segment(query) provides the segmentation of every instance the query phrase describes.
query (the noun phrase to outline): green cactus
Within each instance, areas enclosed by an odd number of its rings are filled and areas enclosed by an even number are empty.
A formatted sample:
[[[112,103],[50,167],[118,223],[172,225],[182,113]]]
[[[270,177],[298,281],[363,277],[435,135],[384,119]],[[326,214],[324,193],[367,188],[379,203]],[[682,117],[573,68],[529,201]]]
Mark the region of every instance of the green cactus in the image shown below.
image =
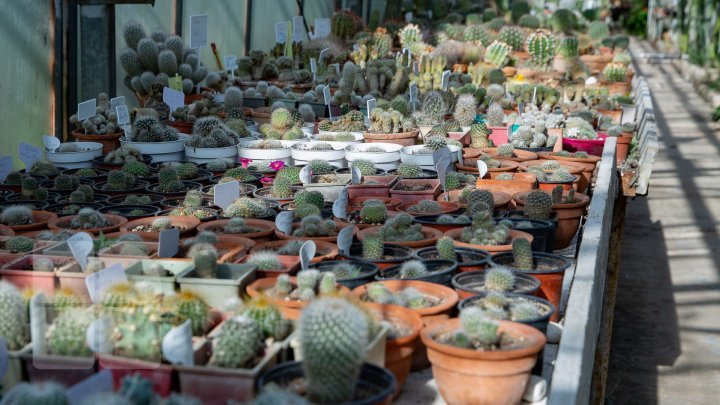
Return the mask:
[[[366,236],[362,242],[363,250],[363,258],[367,260],[382,260],[384,253],[384,243],[380,236],[374,234]]]
[[[524,270],[530,270],[534,269],[533,256],[530,242],[524,238],[515,238],[512,243],[512,249],[514,260],[514,267]]]
[[[271,251],[259,251],[250,255],[247,261],[248,264],[252,264],[256,266],[258,270],[277,270],[283,267],[280,259],[277,254]]]
[[[487,270],[485,274],[485,288],[487,291],[504,292],[509,292],[515,287],[515,275],[509,268],[502,266],[496,266]]]
[[[455,250],[454,242],[451,238],[447,237],[441,237],[436,243],[436,250],[437,248],[439,258],[444,260],[448,260],[457,261],[457,258]]]
[[[322,160],[313,160],[310,162],[311,170],[313,175],[323,175],[332,173],[335,168],[326,161]]]
[[[137,177],[146,177],[150,175],[150,170],[148,166],[143,162],[137,161],[135,162],[131,162],[125,163],[122,168],[122,171]]]
[[[217,265],[218,255],[216,250],[213,246],[208,244],[196,243],[191,249],[187,256],[192,258],[195,268],[195,273],[201,278],[216,278],[217,272]]]
[[[361,367],[366,357],[366,347],[369,336],[369,325],[361,310],[345,300],[338,298],[324,298],[316,301],[307,306],[303,312],[300,321],[300,339],[304,357],[302,364],[307,384],[308,397],[314,402],[321,404],[340,403],[351,401],[354,395]]]
[[[605,81],[612,82],[627,82],[627,67],[621,63],[610,63],[605,66],[602,72],[602,76]]]
[[[86,308],[65,308],[53,321],[47,332],[47,347],[50,354],[61,356],[89,357],[93,354],[86,344],[86,331],[95,318],[93,311]]]
[[[153,385],[151,381],[143,377],[138,373],[131,375],[127,375],[122,378],[120,389],[118,391],[119,395],[125,400],[134,404],[143,404],[150,405],[155,403],[155,395],[153,391]]]
[[[16,385],[3,396],[2,404],[6,405],[69,405],[70,402],[65,392],[65,387],[57,383],[50,381],[43,381],[43,382],[29,384],[31,383],[22,382]]]
[[[469,346],[472,348],[480,348],[484,350],[491,350],[499,345],[502,336],[499,332],[499,323],[485,316],[483,310],[477,307],[472,306],[463,309],[460,314],[462,333],[455,336],[456,343],[460,346]]]
[[[274,210],[271,209],[261,200],[248,197],[240,197],[224,210],[223,214],[227,217],[258,218],[274,214]]]
[[[481,25],[468,25],[465,29],[463,34],[463,38],[465,42],[474,42],[487,46],[490,42],[490,35],[485,28]]]
[[[578,41],[575,36],[562,36],[559,40],[558,46],[557,48],[558,54],[562,55],[566,59],[570,59],[574,58],[578,56]]]
[[[53,183],[53,187],[58,190],[71,190],[77,188],[79,185],[79,180],[77,176],[71,175],[60,174],[55,178]]]
[[[23,299],[20,293],[16,287],[8,282],[4,281],[0,281],[0,337],[3,337],[7,343],[8,350],[20,350],[28,341],[28,328],[27,313]]]
[[[302,219],[309,216],[316,216],[321,215],[321,210],[316,206],[312,204],[307,203],[299,204],[296,203],[296,207],[293,213],[295,219]]]
[[[532,66],[538,69],[545,70],[554,57],[556,43],[554,38],[552,35],[541,30],[537,30],[528,37],[526,44],[528,52],[530,55],[530,62]]]
[[[536,319],[540,316],[540,312],[535,304],[528,302],[521,302],[516,304],[515,304],[510,307],[510,317],[512,321],[526,321]]]
[[[587,30],[588,35],[594,42],[598,43],[609,36],[609,27],[605,22],[597,20],[599,21],[594,21],[589,24]]]
[[[522,16],[521,16],[518,21],[518,25],[521,27],[525,28],[536,29],[540,28],[540,21],[538,17],[527,14]]]
[[[16,226],[29,224],[33,222],[33,217],[31,208],[27,206],[14,205],[16,206],[10,206],[4,209],[0,215],[0,222],[5,225],[12,226]]]
[[[109,172],[107,182],[103,186],[103,190],[112,191],[119,191],[126,190],[132,188],[135,184],[135,176],[120,170],[113,170]]]
[[[485,61],[495,66],[502,68],[508,63],[508,59],[509,55],[512,50],[511,46],[504,42],[499,41],[495,40],[487,48],[485,55]]]
[[[264,389],[254,400],[250,405],[275,405],[279,404],[288,405],[310,405],[310,403],[303,397],[292,392],[280,389]]]
[[[475,118],[476,114],[477,105],[477,101],[473,95],[469,94],[463,94],[458,96],[453,114],[454,118],[458,121],[461,126],[470,126],[473,122]]]
[[[29,174],[34,175],[51,177],[58,174],[58,169],[53,163],[46,160],[40,160],[33,163],[29,170]]]
[[[569,10],[565,9],[557,9],[553,14],[550,22],[552,27],[555,32],[564,33],[570,32],[575,29],[576,22],[576,18],[574,14]]]
[[[549,219],[552,213],[552,197],[543,191],[536,190],[526,194],[524,213],[527,218],[535,220],[545,220]]]
[[[407,212],[414,214],[431,214],[436,213],[442,211],[442,206],[438,202],[430,200],[422,200],[416,204],[411,206],[407,208]]]
[[[70,227],[74,229],[92,229],[103,228],[108,226],[108,221],[105,216],[97,211],[90,208],[82,208],[75,217],[71,220]]]
[[[422,170],[419,166],[406,163],[401,163],[396,170],[397,175],[401,177],[408,178],[414,178],[422,176]]]
[[[372,176],[376,174],[376,169],[374,163],[368,160],[356,160],[351,162],[351,169],[356,167],[359,169],[362,176]]]
[[[294,198],[296,205],[311,204],[321,210],[324,208],[324,203],[325,203],[323,195],[317,191],[309,191],[305,190],[297,193]]]
[[[421,278],[428,275],[429,271],[423,262],[418,260],[411,260],[403,263],[400,267],[399,271],[401,279],[416,279]]]
[[[384,204],[364,204],[360,212],[360,217],[363,223],[370,224],[382,224],[386,222],[387,216],[387,209]]]
[[[14,236],[4,241],[4,249],[12,253],[16,253],[29,252],[34,249],[34,241],[29,238],[21,236]]]

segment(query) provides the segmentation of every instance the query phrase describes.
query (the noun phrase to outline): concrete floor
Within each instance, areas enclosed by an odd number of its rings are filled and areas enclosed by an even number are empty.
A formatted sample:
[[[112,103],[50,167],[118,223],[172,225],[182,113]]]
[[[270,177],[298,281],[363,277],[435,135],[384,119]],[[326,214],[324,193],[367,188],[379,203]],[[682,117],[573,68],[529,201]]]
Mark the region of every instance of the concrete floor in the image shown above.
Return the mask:
[[[711,108],[695,92],[691,84],[683,79],[672,64],[651,64],[640,61],[638,74],[646,76],[652,91],[661,149],[655,163],[648,195],[628,202],[622,252],[606,399],[609,404],[711,404],[720,402],[720,277],[720,236],[718,229],[720,214],[720,135],[718,125],[709,122]],[[637,44],[634,51],[651,52],[647,44]]]

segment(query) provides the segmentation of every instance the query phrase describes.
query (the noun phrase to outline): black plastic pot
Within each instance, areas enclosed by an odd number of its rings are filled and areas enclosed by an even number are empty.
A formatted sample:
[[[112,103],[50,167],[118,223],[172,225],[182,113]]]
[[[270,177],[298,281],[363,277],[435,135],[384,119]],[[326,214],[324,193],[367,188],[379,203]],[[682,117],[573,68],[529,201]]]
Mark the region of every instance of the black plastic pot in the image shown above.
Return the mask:
[[[123,203],[127,195],[119,195],[117,196],[112,196],[107,199],[107,205],[128,205]],[[149,196],[151,200],[151,204],[160,208],[160,205],[164,198],[162,196],[154,194],[149,194],[141,193],[137,196]]]
[[[519,230],[531,234],[534,238],[531,245],[533,251],[545,252],[552,253],[557,225],[557,215],[554,211],[548,220],[531,220],[526,218],[523,211],[513,211],[505,211],[503,218],[509,220],[514,223],[512,229]],[[529,228],[525,227],[518,227],[517,224],[523,222],[528,222],[533,226]]]
[[[426,276],[414,279],[413,280],[432,282],[438,284],[449,286],[455,275],[457,268],[457,262],[446,260],[431,260],[423,262],[430,274]],[[395,280],[400,279],[400,268],[402,264],[387,268],[382,271],[374,278],[379,281],[384,280]]]
[[[27,201],[23,195],[19,193],[18,194],[14,194],[6,197],[5,200],[6,202]],[[57,201],[61,198],[60,194],[53,192],[48,192],[47,204],[51,204],[49,203]]]
[[[54,180],[47,180],[39,183],[39,187],[44,187],[48,189],[50,193],[55,193],[62,196],[67,196],[77,189],[74,188],[67,190],[58,189],[54,188]],[[79,185],[89,185],[91,186],[96,183],[92,180],[84,178],[79,178]]]
[[[109,205],[98,210],[102,213],[109,213],[122,216],[129,220],[133,220],[147,217],[156,216],[159,211],[158,207],[150,205]],[[130,211],[131,212],[135,210],[143,210],[145,214],[141,215],[130,215]]]
[[[554,148],[552,147],[548,147],[528,148],[522,148],[516,147],[515,149],[532,152],[536,153],[541,152],[552,152]]]
[[[5,201],[7,197],[9,197],[15,194],[14,192],[10,190],[6,190],[0,189],[0,201]]]
[[[93,190],[94,190],[100,193],[104,193],[112,196],[115,195],[119,195],[126,196],[132,194],[145,194],[145,190],[149,183],[140,180],[136,180],[135,185],[129,189],[121,190],[104,190],[103,187],[107,182],[98,182],[93,185]]]
[[[388,370],[366,362],[362,367],[356,388],[356,392],[369,394],[364,398],[359,398],[337,405],[365,405],[384,404],[393,394],[397,384],[396,380],[393,374]],[[287,387],[304,377],[304,373],[301,362],[287,362],[276,365],[263,374],[257,381],[257,391],[261,392],[263,388],[269,385],[276,385],[282,388]]]
[[[88,179],[94,181],[94,182],[106,180],[108,172],[108,170],[99,168],[92,168],[99,174],[95,176],[85,177],[79,177],[82,179]],[[62,171],[62,174],[71,175],[76,175],[79,169],[66,169]]]
[[[150,184],[146,186],[144,191],[151,194],[155,194],[160,195],[166,198],[169,197],[175,197],[184,196],[189,190],[196,189],[200,190],[203,186],[199,183],[190,181],[182,181],[186,188],[185,190],[178,192],[165,192],[157,191],[156,189],[160,184]]]
[[[516,321],[531,326],[532,326],[544,333],[546,333],[549,320],[556,309],[549,301],[538,297],[514,293],[507,293],[503,294],[512,302],[517,301],[529,301],[538,306],[544,307],[545,311],[545,314],[537,318],[523,321]],[[477,295],[461,300],[458,304],[458,309],[461,310],[464,308],[474,305],[474,302],[482,299],[489,293],[485,292],[478,292]]]
[[[485,291],[483,288],[484,286],[486,271],[475,271],[460,273],[454,276],[451,281],[453,288],[475,295]],[[540,287],[540,282],[535,277],[515,271],[516,278],[515,287],[512,292],[524,295],[533,295]]]
[[[414,217],[415,222],[422,224],[423,226],[432,225],[437,225],[438,223],[437,220],[440,215],[429,215],[427,216],[418,216]],[[461,227],[470,226],[472,222],[468,220],[468,222],[448,224],[438,224],[440,225],[456,225],[457,227]],[[444,214],[451,216],[455,218],[461,214],[456,213],[454,214]]]
[[[321,272],[330,272],[337,264],[352,264],[360,269],[360,276],[351,279],[337,280],[338,283],[347,287],[351,290],[359,286],[372,282],[379,271],[379,267],[375,264],[367,261],[349,260],[334,260],[330,261],[325,261],[313,264],[308,267],[311,269],[315,269]]]
[[[350,168],[339,168],[334,171],[337,174],[351,174]],[[376,169],[376,171],[375,175],[378,176],[383,176],[387,175],[387,171],[386,171],[382,169]]]
[[[465,272],[484,269],[489,265],[492,254],[485,250],[465,248],[455,248],[456,260],[458,267],[458,271]],[[440,257],[436,247],[424,247],[414,252],[415,257],[421,260],[436,260]]]
[[[104,162],[104,156],[99,156],[93,159],[94,167],[106,169],[111,170],[117,170],[121,169],[124,164],[113,164]],[[152,160],[152,156],[146,155],[141,155],[142,158],[142,162],[149,166]]]
[[[76,206],[80,208],[90,208],[98,210],[104,207],[104,205],[100,203],[92,202],[94,203],[65,203],[48,205],[44,210],[55,213],[59,216],[63,216],[74,215],[78,212],[72,212],[67,210],[67,206]]]
[[[341,256],[350,260],[369,262],[380,265],[380,268],[384,264],[401,262],[412,259],[413,249],[405,246],[389,244],[384,244],[383,256],[395,257],[394,259],[384,260],[383,259],[377,260],[368,260],[363,257],[363,247],[362,243],[352,243],[347,254],[340,252]]]
[[[571,264],[570,260],[562,256],[543,252],[532,252],[534,265],[542,268],[531,270],[522,270],[514,267],[514,258],[513,253],[511,251],[494,254],[490,259],[490,263],[495,266],[499,265],[508,267],[519,272],[543,274],[556,273],[565,271]]]
[[[253,180],[249,180],[239,181],[240,183],[249,184],[254,184],[252,185],[260,186],[260,179],[265,176],[263,176],[263,174],[256,172],[251,172],[249,173],[255,177]],[[226,176],[222,175],[214,175],[209,178],[209,183],[214,185],[218,184],[219,180]]]
[[[437,177],[437,172],[430,170],[426,169],[422,169],[422,171],[423,175],[418,177],[405,177],[399,176],[395,170],[388,171],[387,173],[393,175],[397,175],[402,179],[436,179]]]

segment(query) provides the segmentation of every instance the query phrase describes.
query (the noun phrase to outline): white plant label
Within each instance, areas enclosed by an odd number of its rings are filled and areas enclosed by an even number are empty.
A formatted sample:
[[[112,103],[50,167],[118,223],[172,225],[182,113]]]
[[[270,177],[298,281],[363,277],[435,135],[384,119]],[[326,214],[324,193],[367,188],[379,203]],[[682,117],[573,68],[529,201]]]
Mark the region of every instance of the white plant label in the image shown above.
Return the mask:
[[[331,32],[331,23],[329,18],[317,18],[314,20],[315,30],[315,38],[324,38],[329,36]]]
[[[332,66],[335,71],[336,76],[340,77],[340,65],[339,63],[335,63],[329,66]]]
[[[301,264],[301,270],[307,270],[311,262],[315,255],[316,251],[316,244],[311,240],[307,240],[309,241],[304,242],[299,251],[300,260]]]
[[[184,106],[185,96],[183,92],[174,90],[166,86],[163,90],[163,102],[169,106],[169,110],[173,111]],[[174,120],[172,113],[170,116],[171,120]]]
[[[4,377],[8,370],[9,366],[9,355],[8,351],[7,342],[4,337],[0,337],[0,378]]]
[[[208,45],[208,15],[197,15],[193,16],[190,16],[190,48],[197,49]]]
[[[352,243],[354,236],[354,231],[353,226],[349,225],[340,231],[337,237],[337,243],[339,251],[344,254],[349,254],[349,249]]]
[[[128,109],[126,105],[123,105],[116,107],[116,111],[118,124],[124,127],[126,125],[130,123],[130,118]]]
[[[410,49],[406,47],[407,48],[403,48],[402,51],[403,54],[407,54],[408,60],[407,65],[409,68],[412,64],[412,53]]]
[[[54,153],[56,149],[60,147],[60,142],[56,137],[49,135],[42,135],[42,140],[44,145],[47,150],[53,153]]]
[[[226,71],[230,71],[234,70],[238,68],[238,59],[237,55],[225,55],[223,59],[224,67]]]
[[[294,16],[292,20],[293,26],[293,42],[299,43],[303,41],[305,31],[304,30],[304,18],[301,16]]]
[[[275,25],[275,29],[276,43],[285,43],[287,36],[287,27],[288,23],[287,21],[284,21],[280,22],[276,22]]]
[[[30,169],[33,164],[38,161],[42,160],[43,154],[41,149],[33,145],[24,142],[20,142],[18,150],[19,159],[25,163],[27,169]]]
[[[114,340],[113,336],[114,326],[112,318],[109,316],[103,316],[98,318],[91,323],[86,331],[86,342],[89,349],[96,353],[106,354],[112,352],[114,344]]]
[[[356,185],[356,184],[360,184],[362,180],[362,174],[359,168],[357,167],[353,167],[350,169],[351,173],[351,184]]]
[[[317,62],[315,58],[311,58],[310,61],[310,66],[311,72],[313,76],[313,83],[316,79],[317,63]]]
[[[409,95],[410,103],[412,107],[412,110],[415,111],[415,105],[417,100],[418,88],[416,84],[412,83],[409,87]]]
[[[405,22],[410,23],[413,19],[413,13],[411,12],[406,12],[404,16]]]
[[[337,199],[333,203],[332,210],[335,217],[339,219],[345,219],[347,215],[348,193],[345,187],[341,192]]]
[[[413,61],[412,64],[412,69],[413,73],[418,74],[420,69],[419,70],[419,66],[420,66],[418,61]]]
[[[214,187],[214,205],[218,206],[224,210],[239,198],[240,192],[240,184],[238,180],[228,182],[219,184]]]
[[[536,104],[537,86],[534,86],[533,91],[532,100],[532,104],[534,105]]]
[[[524,112],[524,103],[520,102],[518,102],[518,110],[519,114],[523,114]]]
[[[80,122],[95,115],[96,115],[97,108],[96,103],[96,99],[92,99],[78,104],[77,118]]]
[[[45,339],[47,326],[46,313],[46,305],[47,301],[44,293],[37,293],[31,298],[29,303],[30,323],[30,334],[33,354],[42,355],[46,355]]]
[[[93,241],[91,236],[87,233],[83,232],[79,232],[70,237],[67,241],[67,243],[73,256],[80,266],[83,271],[87,268],[88,258],[93,249]]]
[[[115,109],[119,106],[124,105],[126,105],[125,97],[124,96],[120,96],[118,97],[112,98],[110,101],[110,107],[111,109]]]
[[[457,151],[457,159],[458,163],[460,166],[464,166],[463,152],[461,148],[460,150]]]
[[[292,234],[292,224],[294,217],[293,211],[283,211],[278,213],[276,217],[275,222],[276,227],[279,231],[284,233],[288,235]]]
[[[189,319],[168,331],[162,339],[161,347],[163,357],[173,364],[188,366],[194,366],[194,361],[192,339],[191,321]]]
[[[95,273],[90,274],[84,279],[90,296],[93,303],[99,303],[104,292],[110,287],[117,284],[126,283],[127,279],[124,268],[119,262]]]
[[[302,184],[310,184],[312,181],[312,172],[311,167],[308,163],[308,165],[304,166],[299,173],[299,178]]]
[[[330,89],[330,85],[324,87],[323,92],[324,101],[328,108],[328,118],[331,119],[333,118],[332,115],[331,101],[332,101]]]
[[[366,102],[367,108],[367,114],[368,118],[370,117],[372,110],[374,110],[376,107],[377,103],[375,98],[374,98],[367,100],[367,104]]]
[[[486,175],[488,171],[488,167],[486,163],[478,158],[477,163],[478,170],[479,172],[478,179],[482,179]]]
[[[441,87],[443,91],[446,91],[449,85],[449,81],[451,72],[449,70],[445,70],[442,74],[442,79],[441,81],[442,85]]]
[[[0,182],[4,182],[10,172],[12,171],[13,167],[13,160],[11,156],[3,156],[1,157],[0,158]]]
[[[170,258],[174,257],[177,253],[179,249],[179,239],[180,233],[179,229],[167,229],[160,232],[159,236],[158,245],[158,257],[163,258]]]
[[[318,61],[322,62],[328,56],[329,52],[329,48],[325,48],[321,50],[318,57]]]
[[[68,403],[73,404],[85,403],[89,397],[90,398],[104,394],[109,394],[113,392],[113,385],[112,372],[106,369],[98,372],[67,388],[65,392],[68,399]]]

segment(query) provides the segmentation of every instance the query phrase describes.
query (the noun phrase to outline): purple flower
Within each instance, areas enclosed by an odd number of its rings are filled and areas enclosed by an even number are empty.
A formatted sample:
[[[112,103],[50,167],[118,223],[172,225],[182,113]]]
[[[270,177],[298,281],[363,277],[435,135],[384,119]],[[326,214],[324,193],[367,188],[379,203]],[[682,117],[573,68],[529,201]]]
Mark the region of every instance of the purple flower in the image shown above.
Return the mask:
[[[270,162],[269,167],[271,169],[275,171],[278,171],[284,167],[285,167],[285,162],[280,160],[276,161],[274,161]]]

